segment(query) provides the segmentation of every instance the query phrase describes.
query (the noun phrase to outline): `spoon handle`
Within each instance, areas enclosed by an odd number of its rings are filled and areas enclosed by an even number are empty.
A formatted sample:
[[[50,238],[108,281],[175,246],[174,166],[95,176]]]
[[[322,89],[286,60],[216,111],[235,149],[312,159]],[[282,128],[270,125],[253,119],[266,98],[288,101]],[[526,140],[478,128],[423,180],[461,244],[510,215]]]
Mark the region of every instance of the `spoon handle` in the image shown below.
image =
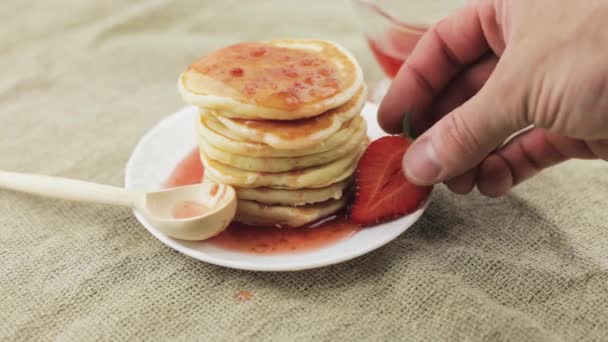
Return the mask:
[[[100,203],[133,207],[134,206],[135,194],[122,188],[70,179],[41,175],[0,171],[0,188],[8,189],[40,196],[68,200]]]

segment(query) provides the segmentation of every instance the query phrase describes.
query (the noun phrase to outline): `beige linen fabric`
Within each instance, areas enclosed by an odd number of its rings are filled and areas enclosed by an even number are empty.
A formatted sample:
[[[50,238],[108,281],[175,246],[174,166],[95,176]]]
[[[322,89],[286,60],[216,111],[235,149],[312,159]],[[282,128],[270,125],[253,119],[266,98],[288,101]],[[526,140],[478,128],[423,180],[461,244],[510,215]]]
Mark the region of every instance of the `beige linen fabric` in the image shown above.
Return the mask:
[[[202,263],[170,250],[146,233],[127,209],[47,200],[0,190],[0,340],[5,341],[167,341],[255,341],[260,340],[295,341],[407,340],[416,341],[608,341],[608,163],[577,161],[552,169],[500,199],[490,200],[475,194],[461,198],[438,186],[427,214],[414,227],[392,243],[372,253],[341,265],[295,273],[259,273],[230,270]],[[158,1],[24,1],[0,1],[0,169],[35,172],[122,185],[123,168],[138,138],[164,116],[183,106],[176,89],[177,75],[190,61],[207,51],[235,41],[289,37],[329,38],[352,50],[365,70],[368,81],[377,81],[381,75],[360,34],[348,1]],[[235,292],[249,290],[254,296],[244,303],[235,299]]]

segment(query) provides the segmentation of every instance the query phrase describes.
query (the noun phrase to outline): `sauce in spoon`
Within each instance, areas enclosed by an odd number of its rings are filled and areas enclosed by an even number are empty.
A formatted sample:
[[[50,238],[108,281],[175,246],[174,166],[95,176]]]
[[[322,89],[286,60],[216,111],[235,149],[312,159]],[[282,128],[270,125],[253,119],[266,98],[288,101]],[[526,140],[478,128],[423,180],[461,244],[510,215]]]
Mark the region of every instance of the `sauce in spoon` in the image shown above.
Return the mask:
[[[176,219],[182,219],[195,217],[200,216],[204,214],[210,209],[201,203],[194,201],[180,201],[173,207],[171,216]]]

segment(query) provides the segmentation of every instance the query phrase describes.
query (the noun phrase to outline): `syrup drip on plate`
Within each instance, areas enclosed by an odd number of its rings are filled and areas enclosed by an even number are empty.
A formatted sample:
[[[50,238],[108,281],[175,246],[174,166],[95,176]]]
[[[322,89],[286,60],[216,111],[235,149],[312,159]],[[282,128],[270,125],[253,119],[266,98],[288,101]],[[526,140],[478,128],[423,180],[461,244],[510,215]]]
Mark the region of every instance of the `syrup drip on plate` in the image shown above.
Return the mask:
[[[353,235],[361,229],[360,225],[350,222],[344,213],[340,213],[314,223],[306,227],[293,229],[270,227],[258,227],[250,226],[233,221],[224,232],[205,242],[226,250],[256,254],[279,254],[296,253],[317,250],[332,245]],[[197,148],[185,157],[176,167],[164,184],[165,188],[196,184],[200,182],[204,174],[204,169],[200,157],[199,149]]]

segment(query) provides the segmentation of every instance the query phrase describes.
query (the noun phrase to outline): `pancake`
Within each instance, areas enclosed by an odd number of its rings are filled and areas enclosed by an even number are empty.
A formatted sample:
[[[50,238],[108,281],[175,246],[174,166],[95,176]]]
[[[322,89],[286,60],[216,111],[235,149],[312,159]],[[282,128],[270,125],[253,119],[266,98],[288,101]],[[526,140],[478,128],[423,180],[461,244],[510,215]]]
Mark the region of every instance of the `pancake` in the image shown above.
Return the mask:
[[[332,199],[338,199],[342,198],[345,189],[351,185],[352,179],[350,178],[340,182],[335,183],[323,188],[311,189],[313,188],[292,190],[267,188],[235,188],[238,199],[256,201],[264,204],[277,205],[300,206],[307,204],[322,202]]]
[[[334,199],[319,203],[299,207],[285,206],[272,206],[259,203],[254,201],[242,200],[238,200],[237,209],[235,220],[236,221],[250,225],[261,226],[275,226],[283,228],[296,228],[319,220],[337,212],[345,206],[347,202],[348,196],[344,196],[340,199]]]
[[[201,159],[205,168],[205,175],[217,183],[226,184],[244,188],[267,187],[286,189],[317,188],[321,188],[343,180],[351,176],[354,172],[356,168],[358,159],[363,152],[367,144],[367,138],[357,149],[343,157],[329,163],[300,170],[277,173],[270,173],[242,170],[213,160],[207,157],[203,150],[201,153]]]
[[[345,103],[353,97],[364,83],[362,70],[352,55],[342,47],[330,41],[297,39],[299,40],[277,40],[258,42],[245,42],[232,45],[212,52],[194,62],[179,76],[178,85],[181,95],[187,103],[213,110],[221,111],[224,116],[246,119],[296,120],[315,116]]]
[[[234,154],[217,149],[205,141],[205,139],[199,136],[199,146],[209,158],[242,170],[250,171],[269,172],[282,172],[301,169],[319,165],[325,164],[338,159],[352,152],[361,145],[366,138],[366,125],[364,122],[360,124],[362,129],[358,130],[356,135],[352,136],[348,141],[332,150],[316,154],[296,157],[251,157]],[[360,117],[357,118],[363,121]]]
[[[232,135],[242,140],[267,144],[276,149],[302,149],[312,147],[328,138],[340,130],[343,125],[354,117],[360,114],[366,102],[367,90],[364,85],[358,91],[354,97],[342,106],[330,110],[316,117],[300,120],[285,121],[271,120],[247,120],[226,118],[222,113],[209,110],[201,110],[201,116],[213,116],[229,129]]]
[[[196,126],[199,137],[203,137],[209,144],[220,150],[239,155],[254,157],[295,157],[316,154],[330,151],[339,147],[361,131],[366,132],[365,120],[358,116],[345,123],[339,131],[332,135],[327,139],[311,147],[302,149],[290,149],[278,150],[266,144],[244,141],[237,137],[225,126],[214,117],[210,116],[205,117],[199,116]]]

